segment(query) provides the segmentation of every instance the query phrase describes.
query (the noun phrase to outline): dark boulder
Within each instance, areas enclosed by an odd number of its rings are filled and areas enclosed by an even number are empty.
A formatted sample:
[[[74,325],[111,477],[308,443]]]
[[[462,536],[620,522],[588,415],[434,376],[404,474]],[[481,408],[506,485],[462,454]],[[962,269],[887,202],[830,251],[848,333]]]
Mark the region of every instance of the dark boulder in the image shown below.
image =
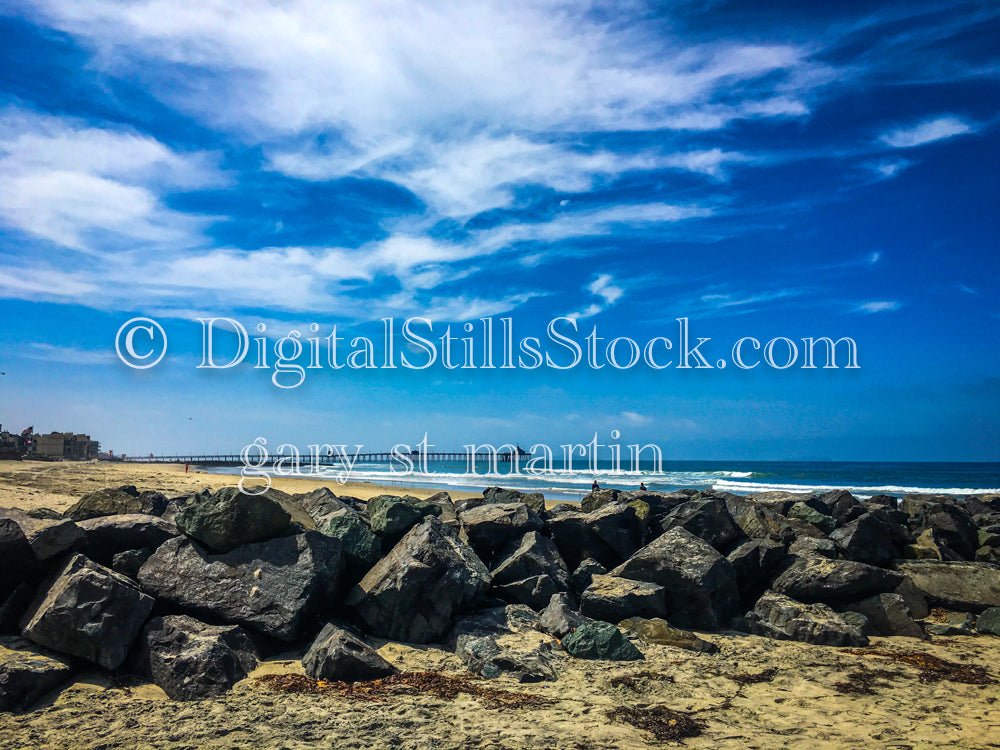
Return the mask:
[[[615,623],[633,617],[652,618],[665,616],[667,612],[666,599],[663,587],[657,584],[605,575],[595,575],[591,584],[583,594],[580,603],[580,613],[592,619]]]
[[[190,503],[175,515],[175,523],[183,533],[215,552],[228,552],[242,545],[266,540],[289,534],[293,531],[290,514],[275,500],[263,494],[245,494],[235,487],[226,487],[207,498]]]
[[[893,528],[884,520],[874,513],[866,513],[839,527],[830,534],[830,538],[837,546],[846,559],[877,566],[888,566],[899,552],[894,544]]]
[[[441,522],[450,527],[457,528],[459,524],[456,508],[449,493],[443,491],[434,494],[429,497],[423,502],[429,506],[435,506],[440,509],[440,513],[433,513],[438,517]]]
[[[501,585],[518,581],[534,576],[548,575],[560,591],[567,590],[569,583],[569,572],[556,547],[552,540],[535,531],[529,531],[518,539],[512,541],[497,557],[497,562],[491,574],[495,585]]]
[[[665,587],[669,620],[679,627],[717,629],[729,621],[739,605],[739,598],[734,567],[710,545],[700,538],[681,528],[675,528],[668,531],[636,553],[621,565],[611,571],[610,575],[653,583]]]
[[[120,666],[153,607],[154,600],[142,592],[133,581],[89,560],[81,554],[74,554],[62,567],[47,588],[43,590],[25,617],[23,635],[31,641],[65,654],[86,659],[108,669],[115,669]]]
[[[320,533],[339,540],[343,552],[346,577],[353,582],[359,580],[381,557],[381,541],[371,530],[359,514],[352,511],[346,511],[341,513],[321,517],[316,524]]]
[[[108,488],[97,491],[84,496],[66,512],[66,517],[74,521],[81,521],[100,516],[143,513],[143,505],[139,498],[139,494],[134,486],[126,486],[118,488]]]
[[[768,591],[759,599],[753,611],[745,617],[751,633],[776,639],[799,641],[818,645],[860,647],[868,645],[868,639],[856,626],[852,625],[826,605],[818,603],[808,604],[801,603],[779,593]]]
[[[116,572],[126,576],[131,579],[138,580],[138,573],[144,563],[155,553],[155,549],[149,548],[140,548],[142,549],[126,550],[115,554],[110,567]]]
[[[723,553],[727,552],[737,540],[744,536],[742,531],[735,523],[727,508],[725,501],[720,497],[696,495],[694,498],[677,506],[666,515],[660,523],[664,531],[673,528],[682,528],[703,539],[717,550]]]
[[[884,636],[902,636],[920,638],[926,637],[922,628],[913,618],[902,596],[894,593],[883,593],[846,605],[844,609],[863,614],[878,634]]]
[[[826,507],[838,526],[848,523],[863,514],[866,509],[848,490],[832,490],[818,496],[816,499]]]
[[[979,612],[987,608],[1000,605],[1000,567],[983,563],[927,561],[907,561],[896,564],[898,571],[908,577],[931,605],[973,612]]]
[[[586,588],[591,584],[593,575],[603,575],[608,573],[608,569],[592,558],[587,558],[580,562],[580,563],[570,576],[569,581],[569,590],[578,600]]]
[[[540,629],[539,624],[539,615],[527,606],[515,604],[483,609],[473,614],[458,617],[445,642],[453,648],[461,636],[483,637],[507,635]]]
[[[1000,607],[990,607],[978,615],[976,625],[979,633],[1000,636]]]
[[[583,513],[590,513],[599,508],[609,504],[620,502],[627,502],[632,499],[630,493],[617,489],[609,488],[592,491],[581,500],[580,506]]]
[[[13,526],[17,527],[26,542],[35,560],[43,563],[69,551],[81,551],[87,542],[84,533],[72,520],[62,519],[36,518],[28,513],[15,508],[0,508],[0,525],[10,526],[14,537],[19,536]],[[0,556],[3,555],[4,542],[0,541]],[[21,546],[14,543],[11,552]],[[0,530],[0,539],[5,535]],[[16,560],[11,563],[17,565]]]
[[[0,637],[0,712],[18,712],[26,710],[41,697],[67,680],[74,670],[69,661],[19,637]]]
[[[144,491],[139,495],[140,513],[148,515],[162,516],[166,509],[169,503],[168,498],[160,492],[152,491]]]
[[[565,513],[550,519],[548,524],[553,539],[569,569],[575,569],[584,559],[591,558],[607,568],[614,567],[632,555],[638,548],[642,539],[642,526],[634,508],[624,503],[619,502],[604,506],[591,513]]]
[[[833,560],[817,556],[798,557],[771,585],[775,591],[802,602],[821,602],[831,604],[858,600],[875,594],[891,592],[902,582],[903,576],[897,572],[849,560]]]
[[[541,519],[523,503],[491,503],[461,512],[459,516],[462,538],[468,542],[484,561],[490,562],[510,543],[530,531],[540,531],[544,525]]]
[[[771,539],[787,545],[795,539],[796,535],[788,521],[773,509],[763,504],[750,499],[734,495],[727,495],[725,499],[727,509],[736,524],[747,537],[754,539]]]
[[[37,591],[37,585],[22,580],[14,589],[0,604],[0,634],[21,634],[21,622],[25,614],[32,605],[36,597]]]
[[[581,625],[562,640],[562,646],[570,655],[577,658],[616,661],[632,661],[644,659],[642,653],[621,632],[615,624],[591,621]]]
[[[489,636],[481,637],[462,636],[456,645],[456,653],[469,670],[487,679],[493,679],[505,674],[521,683],[531,683],[557,680],[557,676],[552,655],[552,647],[550,642],[529,645],[498,642],[497,638]]]
[[[730,553],[727,557],[735,572],[736,582],[744,606],[748,607],[767,589],[779,566],[785,558],[785,546],[769,539],[753,539],[742,544]]]
[[[161,688],[171,699],[182,701],[200,700],[219,696],[227,692],[234,684],[248,675],[257,665],[256,649],[248,633],[239,626],[231,625],[218,626],[206,624],[186,615],[154,617],[143,630],[138,642],[138,654],[139,670]]]
[[[544,574],[529,577],[518,581],[509,582],[501,585],[495,585],[493,590],[496,596],[505,601],[525,605],[535,610],[540,610],[545,607],[553,595],[562,590],[553,578],[548,575]]]
[[[129,514],[98,517],[79,522],[79,527],[86,534],[88,558],[105,565],[112,565],[115,555],[125,551],[146,548],[155,549],[168,539],[180,535],[175,525],[157,516],[141,514]]]
[[[328,622],[316,637],[302,661],[306,674],[318,680],[353,682],[380,679],[398,673],[398,669],[384,659],[372,648],[351,633]]]
[[[527,493],[512,489],[507,489],[499,487],[488,487],[482,492],[485,504],[525,503],[535,514],[541,514],[545,509],[545,500],[542,493]]]
[[[425,643],[441,636],[450,628],[454,614],[475,604],[491,584],[490,572],[469,546],[435,518],[431,517],[409,531],[390,553],[376,564],[350,593],[346,603],[353,607],[370,632],[385,638],[407,642]]]
[[[836,543],[827,538],[805,537],[799,537],[788,547],[788,554],[796,556],[807,556],[812,555],[834,559],[838,559],[839,555]]]
[[[936,544],[944,553],[941,559],[952,560],[973,560],[978,546],[978,527],[970,514],[956,503],[954,499],[947,496],[905,495],[899,508],[909,516],[911,528],[918,534],[929,531]]]
[[[832,516],[817,509],[811,505],[801,501],[793,504],[787,513],[787,517],[802,520],[814,526],[824,533],[828,534],[833,531],[836,526],[836,522]]]
[[[0,577],[0,598],[6,598],[22,581],[36,579],[43,575],[44,569],[36,557],[21,527],[13,518],[0,518],[0,560],[4,573]]]
[[[140,569],[138,579],[144,590],[165,602],[232,623],[239,624],[284,641],[293,641],[300,635],[308,618],[315,614],[322,614],[331,607],[342,579],[342,557],[339,541],[315,532],[299,534],[244,545],[225,553],[216,554],[187,538],[173,538],[162,544]]]

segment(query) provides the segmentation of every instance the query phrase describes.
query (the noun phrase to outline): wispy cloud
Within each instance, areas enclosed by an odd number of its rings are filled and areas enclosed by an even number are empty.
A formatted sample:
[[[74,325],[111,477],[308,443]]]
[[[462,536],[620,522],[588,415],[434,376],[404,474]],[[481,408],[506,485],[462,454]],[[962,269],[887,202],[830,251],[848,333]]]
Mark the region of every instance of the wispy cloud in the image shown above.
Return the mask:
[[[31,359],[64,364],[79,365],[108,365],[118,361],[113,351],[102,351],[88,350],[67,346],[60,346],[34,342],[17,352],[22,356]]]
[[[609,274],[601,274],[586,287],[586,291],[597,297],[599,301],[591,304],[582,310],[567,315],[573,319],[582,319],[598,314],[616,303],[624,293],[624,289],[615,284],[613,277]]]
[[[869,301],[855,305],[852,309],[855,312],[865,314],[871,314],[897,311],[902,307],[902,303],[895,301],[886,301]]]
[[[881,135],[880,140],[890,147],[901,149],[911,148],[975,132],[977,128],[971,123],[959,117],[952,115],[944,115],[912,125],[893,129]]]

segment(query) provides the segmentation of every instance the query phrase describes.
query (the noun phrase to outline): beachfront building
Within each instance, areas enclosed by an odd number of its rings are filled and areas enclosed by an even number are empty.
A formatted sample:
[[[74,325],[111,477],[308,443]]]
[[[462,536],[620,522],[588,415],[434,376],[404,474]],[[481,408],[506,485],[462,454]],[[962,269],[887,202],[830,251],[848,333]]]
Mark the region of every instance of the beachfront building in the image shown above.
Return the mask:
[[[99,450],[99,442],[91,439],[89,435],[81,434],[52,432],[48,434],[34,436],[34,453],[40,457],[51,458],[62,458],[70,460],[88,460],[98,458]]]

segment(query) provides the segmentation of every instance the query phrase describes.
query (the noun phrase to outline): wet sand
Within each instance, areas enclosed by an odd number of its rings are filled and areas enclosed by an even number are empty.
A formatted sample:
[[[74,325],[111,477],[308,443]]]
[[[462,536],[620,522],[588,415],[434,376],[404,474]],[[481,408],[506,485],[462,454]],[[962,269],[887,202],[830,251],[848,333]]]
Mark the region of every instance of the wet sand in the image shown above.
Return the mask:
[[[647,659],[631,664],[577,660],[556,649],[557,682],[520,685],[505,677],[486,683],[492,687],[546,696],[554,701],[544,706],[498,709],[464,693],[450,700],[424,694],[396,695],[377,703],[352,700],[336,694],[276,693],[253,678],[268,673],[302,673],[296,652],[267,661],[222,698],[185,703],[171,701],[153,685],[119,686],[98,672],[84,674],[26,714],[0,714],[0,748],[43,750],[47,748],[347,748],[561,748],[576,750],[673,746],[695,748],[1000,748],[1000,715],[995,712],[1000,686],[921,680],[919,669],[893,659],[841,649],[726,634],[702,634],[721,648],[718,654],[703,654],[635,641]],[[106,464],[36,464],[0,463],[0,505],[64,509],[89,490],[128,483],[173,494],[222,485],[217,475],[183,474],[183,467]],[[923,640],[877,637],[871,645],[891,649],[914,649],[963,664],[985,666],[995,679],[1000,673],[1000,637],[972,636]],[[647,710],[659,706],[692,713],[704,722],[704,734],[677,743],[658,743],[649,732],[611,719],[607,712],[622,705]],[[376,641],[380,654],[404,671],[432,670],[468,676],[457,656],[445,650]],[[852,673],[883,670],[871,694],[841,693],[836,683],[849,681]],[[360,485],[348,489],[330,484],[332,491],[361,497],[403,489]],[[275,484],[285,491],[305,491],[322,482],[279,479]],[[776,669],[772,679],[741,684],[740,676],[757,675]],[[525,632],[514,638],[537,642],[552,640],[541,633]],[[635,676],[631,686],[614,682],[622,677]],[[433,490],[410,491],[427,497]]]

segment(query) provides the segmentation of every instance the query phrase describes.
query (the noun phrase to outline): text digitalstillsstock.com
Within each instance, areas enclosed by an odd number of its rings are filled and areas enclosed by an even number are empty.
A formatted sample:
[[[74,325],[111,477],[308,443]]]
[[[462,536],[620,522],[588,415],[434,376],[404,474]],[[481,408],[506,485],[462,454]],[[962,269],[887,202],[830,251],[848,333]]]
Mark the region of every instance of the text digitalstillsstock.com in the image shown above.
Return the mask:
[[[283,389],[294,389],[306,382],[308,370],[355,370],[388,369],[424,370],[437,366],[450,370],[536,370],[540,368],[567,370],[579,368],[628,370],[634,368],[694,370],[723,370],[730,364],[741,370],[752,370],[761,365],[771,369],[859,369],[857,344],[851,337],[804,337],[797,341],[780,335],[763,342],[752,336],[740,337],[721,358],[709,354],[712,338],[692,336],[689,318],[677,318],[676,337],[656,336],[646,339],[601,336],[597,324],[585,335],[575,318],[559,317],[548,322],[544,336],[516,336],[513,318],[486,318],[457,325],[457,335],[450,324],[436,330],[433,321],[419,316],[405,319],[399,326],[394,318],[381,319],[381,336],[341,337],[335,324],[323,336],[317,323],[305,325],[306,333],[292,328],[277,338],[264,322],[253,327],[258,335],[252,336],[241,322],[229,317],[196,318],[201,327],[201,359],[197,369],[225,370],[252,363],[253,369],[270,371],[273,385]],[[121,326],[114,341],[120,361],[135,369],[147,369],[159,363],[167,351],[167,337],[162,325],[149,318],[133,318]]]

